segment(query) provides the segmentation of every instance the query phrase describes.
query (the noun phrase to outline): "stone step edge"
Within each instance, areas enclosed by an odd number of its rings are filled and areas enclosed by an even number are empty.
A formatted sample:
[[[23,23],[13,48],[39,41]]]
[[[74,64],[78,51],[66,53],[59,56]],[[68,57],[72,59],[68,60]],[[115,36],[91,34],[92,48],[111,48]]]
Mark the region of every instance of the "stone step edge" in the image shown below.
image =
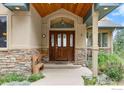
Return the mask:
[[[47,69],[67,69],[74,68],[72,69],[77,68],[81,68],[83,66],[79,65],[57,65],[59,64],[55,65],[46,65],[45,63],[44,68]]]

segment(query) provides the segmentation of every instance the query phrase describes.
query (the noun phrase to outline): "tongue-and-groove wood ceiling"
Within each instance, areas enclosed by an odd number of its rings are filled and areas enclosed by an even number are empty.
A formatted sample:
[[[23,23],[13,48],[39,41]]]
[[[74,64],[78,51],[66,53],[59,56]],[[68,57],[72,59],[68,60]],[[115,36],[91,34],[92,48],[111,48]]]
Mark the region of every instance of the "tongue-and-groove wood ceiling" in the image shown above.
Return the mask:
[[[32,4],[41,16],[42,17],[46,16],[53,12],[57,11],[59,9],[63,8],[81,17],[82,17],[86,16],[89,10],[91,9],[92,5],[91,3],[49,3],[51,4],[45,3],[34,3]]]

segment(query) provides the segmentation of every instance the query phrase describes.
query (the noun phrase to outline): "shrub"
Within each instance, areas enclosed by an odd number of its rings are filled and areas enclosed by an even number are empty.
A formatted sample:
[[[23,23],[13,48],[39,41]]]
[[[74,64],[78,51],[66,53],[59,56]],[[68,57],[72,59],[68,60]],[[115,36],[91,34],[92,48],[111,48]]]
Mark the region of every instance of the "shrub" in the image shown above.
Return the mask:
[[[5,79],[2,77],[0,77],[0,85],[4,83],[5,83]]]
[[[98,61],[100,65],[106,63],[108,60],[108,54],[103,51],[101,51],[99,52]]]
[[[113,64],[109,67],[108,67],[105,73],[114,81],[121,81],[119,80],[123,79],[123,70],[121,65],[119,66],[115,64]]]
[[[41,74],[32,74],[31,76],[27,77],[23,75],[14,73],[9,73],[11,74],[5,74],[7,75],[0,76],[0,85],[4,83],[14,82],[12,81],[18,82],[27,81],[28,79],[29,82],[33,82],[38,80],[44,78],[44,75],[40,73]]]
[[[105,72],[105,71],[107,68],[108,55],[108,54],[102,51],[100,51],[98,57],[98,61],[99,69],[101,72]]]
[[[22,81],[26,80],[26,76],[20,74],[12,73],[10,74],[8,74],[4,76],[6,82],[17,81],[21,82]]]
[[[83,77],[84,83],[86,85],[95,85],[97,80],[96,77],[93,77],[92,79],[85,77]]]
[[[18,86],[16,85],[20,86],[24,86],[22,85],[26,86],[32,84],[30,82],[26,81],[18,82],[20,81],[14,81],[12,82],[8,82],[3,84],[3,86]]]
[[[28,81],[31,82],[37,81],[38,80],[44,78],[44,75],[41,73],[37,74],[32,74],[32,75],[28,77]]]
[[[26,77],[22,75],[14,73],[9,73],[11,74],[7,74],[5,75],[0,77],[0,85],[4,83],[15,81],[19,81],[20,82],[26,80]]]
[[[107,75],[114,81],[120,81],[123,77],[123,66],[122,68],[123,64],[123,60],[117,55],[113,53],[113,54],[106,53],[104,52],[100,52],[99,55],[98,60],[99,70]]]
[[[103,52],[102,50],[99,54],[98,59],[98,61],[99,69],[104,72],[108,67],[109,66],[113,64],[117,64],[115,65],[119,66],[123,64],[123,60],[117,55],[113,53],[113,54]]]

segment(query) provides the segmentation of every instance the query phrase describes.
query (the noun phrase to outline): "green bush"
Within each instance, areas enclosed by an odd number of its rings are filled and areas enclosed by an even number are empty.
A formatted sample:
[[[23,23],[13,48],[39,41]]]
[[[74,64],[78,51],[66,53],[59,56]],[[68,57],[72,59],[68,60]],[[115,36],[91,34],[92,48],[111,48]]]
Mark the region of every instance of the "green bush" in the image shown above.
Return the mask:
[[[26,77],[22,75],[14,73],[9,73],[11,74],[7,74],[5,75],[0,77],[0,85],[4,83],[15,81],[19,81],[20,82],[26,80]]]
[[[26,80],[26,76],[14,73],[10,73],[12,74],[8,74],[4,76],[6,82],[17,81],[21,82],[22,81]]]
[[[44,78],[44,75],[40,73],[41,74],[32,74],[31,76],[27,77],[23,75],[14,73],[9,73],[11,74],[5,74],[7,75],[0,76],[0,85],[4,83],[7,83],[15,81],[21,82],[26,80],[27,81],[28,79],[29,82],[33,82],[38,80]]]
[[[102,51],[100,51],[98,57],[98,61],[99,69],[101,72],[105,72],[105,71],[107,68],[108,56],[108,54]]]
[[[41,73],[37,74],[32,74],[32,75],[28,77],[28,81],[31,82],[37,81],[38,80],[44,78],[44,75]]]
[[[123,64],[123,60],[117,55],[113,53],[114,54],[108,53],[106,53],[102,51],[100,51],[98,58],[98,60],[99,70],[105,72],[109,65],[110,66],[113,64],[117,64],[115,65],[119,66]]]
[[[93,79],[86,78],[88,77],[83,77],[84,83],[86,85],[95,85],[97,80],[96,77],[91,78]]]
[[[123,70],[121,64],[120,66],[115,64],[113,64],[109,67],[108,67],[105,73],[114,81],[119,81],[123,79]]]
[[[0,77],[0,85],[4,83],[5,83],[5,79],[2,77]]]
[[[99,53],[98,61],[99,69],[99,70],[107,75],[114,81],[120,81],[123,77],[123,60],[117,55],[113,53],[114,54],[106,53],[102,51],[102,52]]]

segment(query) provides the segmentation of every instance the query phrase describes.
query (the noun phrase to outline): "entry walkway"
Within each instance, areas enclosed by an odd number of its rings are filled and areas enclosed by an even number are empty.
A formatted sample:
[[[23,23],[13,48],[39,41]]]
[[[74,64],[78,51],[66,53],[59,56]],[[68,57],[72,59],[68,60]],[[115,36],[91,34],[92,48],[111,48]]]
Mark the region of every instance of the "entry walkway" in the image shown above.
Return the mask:
[[[92,75],[92,73],[88,68],[75,65],[76,66],[72,65],[74,66],[68,65],[53,65],[49,66],[51,65],[46,65],[44,70],[43,73],[45,76],[45,78],[40,80],[33,83],[31,84],[34,85],[84,85],[84,82],[81,76],[83,75],[84,76],[88,75]]]

